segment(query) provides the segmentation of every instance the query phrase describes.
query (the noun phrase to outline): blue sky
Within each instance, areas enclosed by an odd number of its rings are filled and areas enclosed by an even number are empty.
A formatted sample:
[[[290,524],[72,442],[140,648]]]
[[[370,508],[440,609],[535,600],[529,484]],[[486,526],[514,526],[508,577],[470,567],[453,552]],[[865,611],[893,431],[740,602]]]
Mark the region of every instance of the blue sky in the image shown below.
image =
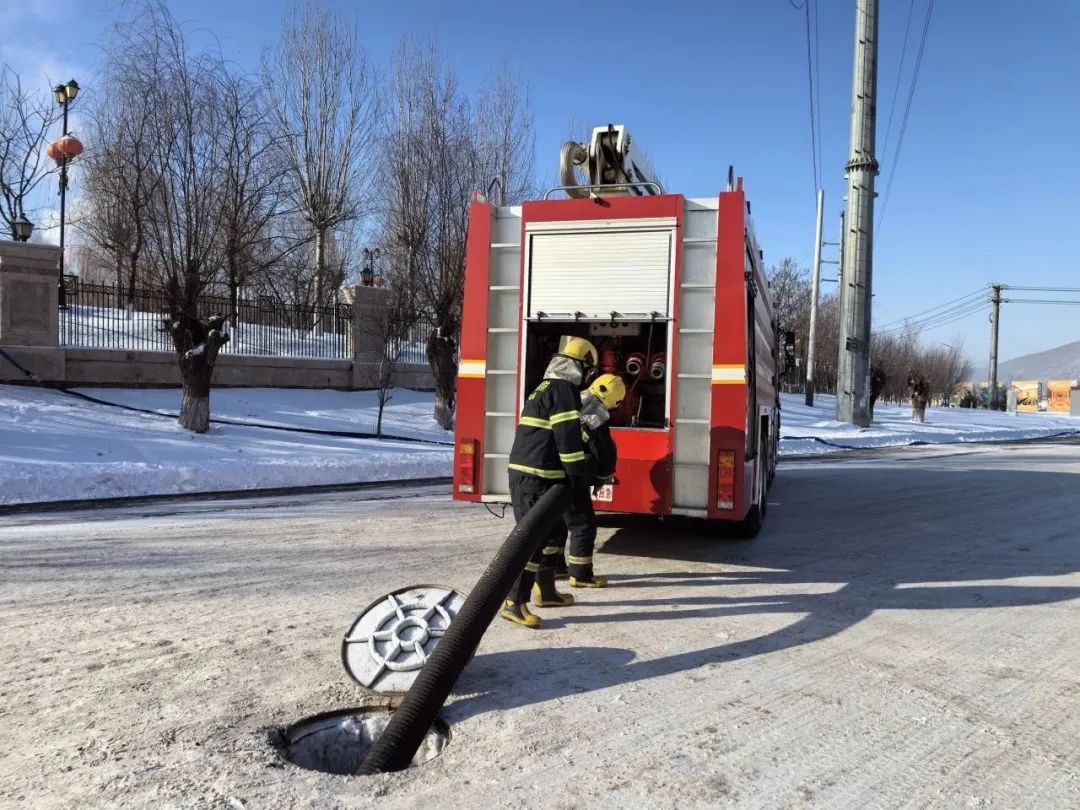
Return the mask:
[[[435,0],[341,0],[338,8],[355,19],[372,60],[385,66],[398,40],[406,34],[434,37],[466,88],[473,88],[503,59],[528,82],[534,102],[540,177],[552,177],[559,147],[573,120],[580,128],[607,122],[626,122],[664,178],[668,190],[701,197],[722,189],[729,163],[745,178],[767,263],[791,256],[809,267],[813,248],[814,198],[807,82],[805,16],[787,0],[622,0],[572,4]],[[1080,286],[1080,261],[1074,239],[1080,217],[1080,52],[1080,0],[1042,0],[1024,5],[1007,0],[954,0],[936,3],[899,163],[892,158],[928,0],[913,0],[913,20],[888,149],[883,149],[909,7],[903,0],[881,0],[878,145],[880,206],[893,169],[896,175],[874,249],[874,320],[879,326],[965,295],[992,281],[1036,286]],[[98,41],[126,4],[119,0],[0,0],[0,58],[20,68],[25,80],[75,78],[90,88],[100,56]],[[847,161],[854,13],[852,0],[810,0],[819,22],[821,165],[826,198],[826,239],[835,242],[844,189],[843,165]],[[275,38],[285,0],[177,0],[169,5],[180,20],[215,32],[227,57],[255,69],[262,46]],[[1080,307],[1004,305],[1000,349],[1003,359],[1080,339]],[[990,329],[985,312],[924,334],[927,344],[961,338],[976,367],[986,365]]]

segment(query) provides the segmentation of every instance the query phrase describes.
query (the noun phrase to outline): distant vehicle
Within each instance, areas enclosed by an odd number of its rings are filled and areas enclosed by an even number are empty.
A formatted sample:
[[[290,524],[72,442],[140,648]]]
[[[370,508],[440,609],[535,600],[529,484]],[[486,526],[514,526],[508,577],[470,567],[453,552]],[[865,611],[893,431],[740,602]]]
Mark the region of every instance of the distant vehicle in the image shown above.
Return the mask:
[[[709,198],[690,198],[665,192],[635,147],[625,126],[596,127],[588,144],[569,142],[562,147],[562,185],[520,206],[498,206],[476,193],[470,211],[458,388],[453,498],[468,502],[508,502],[507,463],[521,404],[538,383],[561,335],[585,336],[598,347],[600,372],[621,374],[627,385],[627,398],[611,419],[618,450],[617,486],[602,488],[595,497],[597,510],[658,515],[684,515],[734,523],[740,535],[756,536],[766,512],[766,494],[775,473],[780,423],[779,383],[785,360],[775,314],[742,180],[729,169],[727,190]],[[558,191],[569,198],[550,199]]]

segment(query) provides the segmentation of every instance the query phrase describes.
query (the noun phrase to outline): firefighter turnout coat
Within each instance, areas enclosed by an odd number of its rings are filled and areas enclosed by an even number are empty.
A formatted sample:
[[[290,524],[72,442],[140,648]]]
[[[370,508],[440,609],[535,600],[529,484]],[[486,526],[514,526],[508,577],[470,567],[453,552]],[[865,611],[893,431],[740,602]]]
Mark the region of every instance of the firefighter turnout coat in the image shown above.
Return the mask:
[[[586,454],[582,436],[580,405],[581,368],[572,358],[557,356],[549,364],[544,378],[528,397],[521,413],[509,459],[509,470],[554,482],[569,477],[591,482],[597,471],[596,460]]]

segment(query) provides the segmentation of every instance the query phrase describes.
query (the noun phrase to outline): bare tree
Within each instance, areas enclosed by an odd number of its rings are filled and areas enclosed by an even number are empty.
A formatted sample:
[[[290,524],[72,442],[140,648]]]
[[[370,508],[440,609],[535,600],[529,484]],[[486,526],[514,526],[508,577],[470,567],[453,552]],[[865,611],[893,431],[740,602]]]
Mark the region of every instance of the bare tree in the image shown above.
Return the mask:
[[[411,301],[433,328],[427,347],[427,357],[435,378],[435,419],[446,429],[453,427],[457,362],[457,342],[460,331],[465,267],[465,243],[470,192],[487,188],[495,178],[501,200],[511,204],[532,191],[535,182],[528,165],[532,139],[532,124],[528,101],[505,70],[483,94],[475,111],[459,88],[455,74],[441,62],[434,47],[403,43],[395,60],[382,147],[380,183],[386,202],[383,218],[384,241],[400,265]]]
[[[225,72],[220,56],[190,53],[179,25],[163,5],[150,6],[126,31],[122,64],[126,80],[134,87],[157,89],[155,104],[149,108],[147,173],[156,180],[144,217],[148,252],[166,293],[168,313],[163,322],[178,356],[182,385],[179,424],[190,430],[203,433],[209,429],[209,400],[210,380],[219,349],[228,341],[228,324],[222,314],[202,318],[198,308],[200,294],[219,271],[222,261],[220,227],[224,196],[222,179],[225,165],[223,141]]]
[[[107,49],[101,91],[95,94],[89,113],[90,125],[87,153],[83,159],[86,177],[80,201],[82,212],[73,219],[73,224],[85,237],[112,256],[116,264],[117,286],[126,292],[128,311],[134,307],[136,287],[152,282],[151,267],[145,265],[149,222],[154,209],[162,176],[154,170],[161,87],[145,68],[145,61],[156,65],[160,59],[161,42],[145,29],[153,27],[152,15],[142,14],[131,24],[119,26]],[[147,92],[147,87],[157,88],[157,93]]]
[[[376,427],[376,436],[381,437],[382,424],[385,406],[393,396],[393,379],[402,358],[409,347],[409,341],[416,323],[416,313],[410,302],[408,292],[391,281],[386,293],[384,305],[364,318],[360,327],[381,350],[375,370],[375,378],[378,394],[378,413]]]
[[[477,102],[476,123],[482,179],[491,178],[487,187],[494,187],[495,201],[500,205],[512,204],[536,196],[537,188],[535,169],[535,141],[531,98],[527,88],[523,88],[519,78],[503,63],[481,90]]]
[[[285,240],[275,226],[283,213],[282,179],[285,165],[271,126],[271,117],[264,104],[260,88],[243,77],[226,76],[221,90],[223,126],[219,133],[222,140],[221,151],[223,163],[221,176],[222,190],[220,236],[230,302],[230,318],[234,327],[239,327],[238,317],[240,289],[307,241],[302,235]]]
[[[800,387],[805,378],[805,372],[808,355],[809,325],[811,304],[811,283],[808,270],[799,266],[793,258],[786,258],[766,270],[777,323],[781,329],[793,331],[796,339],[796,352],[800,374],[787,378]],[[803,379],[794,379],[800,375]]]
[[[307,0],[287,13],[277,48],[264,56],[265,81],[290,180],[288,187],[296,208],[302,212],[312,230],[315,241],[314,303],[325,304],[328,287],[326,274],[328,237],[335,228],[359,218],[364,212],[362,201],[370,180],[373,142],[377,124],[377,96],[374,75],[358,42],[356,30],[315,0]],[[317,317],[314,330],[322,331]]]
[[[15,235],[13,224],[20,216],[24,216],[26,199],[36,187],[52,170],[45,156],[45,148],[49,131],[58,118],[58,114],[50,96],[36,94],[24,89],[19,74],[3,63],[0,67],[0,198],[0,216],[13,239]]]

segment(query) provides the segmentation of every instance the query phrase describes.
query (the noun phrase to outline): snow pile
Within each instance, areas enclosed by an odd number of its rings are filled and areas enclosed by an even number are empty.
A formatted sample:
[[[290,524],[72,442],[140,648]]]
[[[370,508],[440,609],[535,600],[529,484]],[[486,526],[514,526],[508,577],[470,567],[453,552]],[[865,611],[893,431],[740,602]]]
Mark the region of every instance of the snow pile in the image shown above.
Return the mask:
[[[451,468],[451,449],[444,445],[388,440],[378,441],[227,425],[213,425],[209,434],[195,435],[179,427],[173,419],[99,405],[50,389],[0,385],[0,503],[14,503],[267,488],[448,476]],[[373,432],[378,403],[374,392],[353,392],[222,388],[211,393],[212,418],[338,431]],[[451,437],[432,420],[432,395],[396,389],[384,415],[384,433],[448,443]],[[97,399],[175,414],[180,398],[178,390],[81,389]]]
[[[175,419],[180,397],[178,389],[79,389],[87,396],[155,413],[141,413],[93,403],[54,390],[19,386],[0,386],[0,504],[61,500],[256,489],[446,476],[452,471],[451,437],[432,420],[432,394],[396,389],[382,420],[384,434],[445,444],[365,439],[291,431],[296,429],[344,433],[373,433],[377,411],[377,393],[324,390],[218,389],[210,394],[213,419],[285,427],[288,431],[233,424],[214,424],[209,434],[195,435],[178,427]],[[781,455],[788,456],[863,448],[1028,438],[1080,432],[1080,419],[1042,413],[1017,415],[964,409],[929,408],[923,425],[910,422],[910,407],[878,405],[873,426],[865,430],[834,421],[835,398],[819,395],[815,408],[806,408],[801,395],[782,395]]]
[[[925,423],[911,422],[911,406],[876,404],[872,427],[865,429],[835,421],[836,398],[829,395],[816,395],[814,407],[806,407],[803,394],[782,394],[780,455],[785,456],[838,451],[846,449],[902,446],[916,444],[937,444],[1010,440],[1041,437],[1080,432],[1080,420],[1065,415],[1041,413],[1010,413],[945,407],[927,407]]]

